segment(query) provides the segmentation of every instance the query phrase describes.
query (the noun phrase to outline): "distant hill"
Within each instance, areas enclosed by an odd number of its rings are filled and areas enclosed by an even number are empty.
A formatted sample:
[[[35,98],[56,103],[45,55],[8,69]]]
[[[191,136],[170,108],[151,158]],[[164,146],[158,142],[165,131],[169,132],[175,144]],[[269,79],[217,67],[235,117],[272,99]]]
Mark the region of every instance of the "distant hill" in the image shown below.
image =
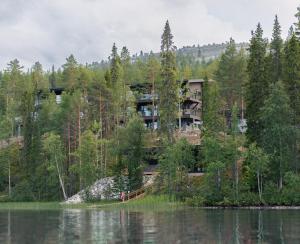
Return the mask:
[[[176,49],[176,52],[178,56],[185,56],[190,58],[195,61],[207,61],[215,59],[219,57],[225,50],[228,45],[228,43],[224,43],[218,44],[213,43],[213,44],[202,45],[184,46],[181,48]],[[147,52],[140,51],[140,53],[133,54],[132,57],[132,62],[134,62],[138,59],[143,60],[143,61],[147,59],[151,53]],[[89,66],[93,68],[106,67],[108,66],[108,60],[103,60],[100,62],[94,62]],[[243,42],[245,43],[238,43],[236,44],[238,51],[242,48],[246,50],[249,47],[249,43]],[[159,56],[159,53],[154,53],[155,56]]]
[[[228,44],[228,43],[217,44],[213,43],[214,44],[209,44],[201,46],[199,45],[187,46],[183,46],[183,47],[176,50],[178,56],[188,56],[200,61],[203,60],[207,61],[210,60],[218,58],[225,50]],[[141,52],[132,56],[133,62],[137,59],[142,59],[142,60],[146,58],[151,54],[149,53],[145,53],[141,51]],[[236,45],[238,50],[242,48],[247,49],[249,45],[248,43],[237,43]],[[158,54],[160,53],[155,53],[156,56],[160,55]]]
[[[178,55],[191,56],[192,56],[196,59],[208,61],[209,60],[218,58],[225,50],[228,44],[227,43],[224,43],[220,44],[211,44],[200,46],[201,45],[185,46],[183,47],[178,49],[177,52]],[[238,50],[242,49],[247,49],[249,45],[248,43],[239,43],[237,44],[236,45]]]

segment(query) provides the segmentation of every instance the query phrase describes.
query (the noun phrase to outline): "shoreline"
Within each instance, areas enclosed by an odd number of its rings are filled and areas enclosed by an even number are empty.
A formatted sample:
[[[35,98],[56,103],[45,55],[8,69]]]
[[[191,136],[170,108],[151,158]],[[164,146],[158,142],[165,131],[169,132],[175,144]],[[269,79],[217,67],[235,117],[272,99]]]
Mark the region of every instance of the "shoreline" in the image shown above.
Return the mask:
[[[100,202],[87,203],[73,204],[66,204],[59,202],[0,202],[0,210],[11,209],[32,209],[30,210],[39,209],[100,209],[121,209],[125,208],[127,209],[134,208],[141,209],[145,208],[145,209],[171,207],[179,207],[195,209],[210,210],[300,210],[300,206],[287,206],[283,205],[267,206],[190,206],[185,204],[181,202],[172,202],[163,200],[162,201],[149,203],[140,201],[122,202],[106,202],[108,203]]]
[[[228,209],[234,210],[238,210],[242,209],[249,210],[290,210],[288,209],[295,210],[300,210],[300,206],[285,206],[279,205],[277,206],[208,206],[192,207],[191,205],[191,208],[196,208],[212,210],[215,209],[224,209],[230,210]]]

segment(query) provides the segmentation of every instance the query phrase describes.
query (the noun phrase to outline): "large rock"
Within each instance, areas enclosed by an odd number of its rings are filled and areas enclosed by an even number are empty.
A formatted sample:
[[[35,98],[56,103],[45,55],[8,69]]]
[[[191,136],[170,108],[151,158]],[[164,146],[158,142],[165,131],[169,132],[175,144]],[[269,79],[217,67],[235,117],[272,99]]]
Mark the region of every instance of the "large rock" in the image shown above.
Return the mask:
[[[96,181],[94,184],[87,188],[79,192],[66,200],[64,203],[69,204],[75,204],[82,203],[88,200],[97,200],[106,199],[108,200],[119,199],[119,195],[118,191],[117,193],[113,190],[114,182],[114,178],[112,177],[107,177]],[[154,175],[143,176],[143,185],[146,186],[153,184],[155,177]]]
[[[112,191],[114,180],[113,182],[113,177],[107,177],[99,180],[94,183],[93,185],[86,189],[82,190],[76,194],[66,200],[65,203],[70,204],[75,204],[84,202],[89,199],[87,198],[94,199],[115,199],[119,197],[115,195],[117,194],[113,194]]]

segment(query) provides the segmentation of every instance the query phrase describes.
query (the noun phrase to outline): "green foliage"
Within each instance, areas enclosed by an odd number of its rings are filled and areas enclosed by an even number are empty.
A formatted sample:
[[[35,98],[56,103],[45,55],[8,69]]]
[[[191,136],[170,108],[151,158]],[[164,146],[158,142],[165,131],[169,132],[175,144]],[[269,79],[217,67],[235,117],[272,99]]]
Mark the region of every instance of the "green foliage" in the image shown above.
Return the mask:
[[[180,198],[180,192],[183,191],[186,184],[187,178],[187,172],[192,169],[195,163],[195,158],[193,154],[192,147],[185,139],[181,139],[174,144],[167,146],[160,158],[159,158],[161,177],[162,177],[163,185],[170,197],[173,195],[178,198]]]
[[[202,115],[203,125],[205,130],[209,133],[218,133],[224,129],[224,119],[221,114],[222,112],[222,99],[219,92],[219,88],[218,84],[214,82],[210,83],[207,77],[205,77],[203,89],[203,96]]]
[[[66,60],[66,62],[63,66],[63,74],[62,72],[63,78],[63,83],[69,91],[73,89],[78,85],[77,80],[78,82],[78,64],[74,56],[74,55],[71,54]]]
[[[283,43],[279,21],[275,16],[272,39],[269,46],[259,23],[250,41],[249,52],[240,51],[232,39],[219,59],[205,60],[199,47],[197,56],[176,50],[168,21],[165,26],[161,41],[161,55],[151,53],[131,56],[127,48],[123,47],[120,53],[114,43],[109,60],[85,65],[79,64],[72,54],[61,68],[45,71],[38,61],[26,73],[17,59],[10,61],[6,69],[0,75],[0,131],[1,145],[5,145],[21,132],[23,139],[21,147],[15,143],[0,149],[0,192],[10,196],[11,200],[57,200],[85,189],[97,179],[109,176],[116,176],[115,189],[108,189],[107,196],[112,191],[133,191],[141,187],[145,155],[145,128],[142,120],[135,116],[135,99],[128,86],[133,83],[151,83],[153,87],[152,93],[159,95],[159,120],[162,138],[161,147],[153,158],[159,158],[161,172],[157,178],[156,191],[170,194],[168,198],[186,200],[189,205],[198,206],[208,205],[227,206],[274,204],[299,205],[299,164],[300,80],[299,7],[294,32],[291,28],[287,40]],[[176,128],[178,112],[178,95],[177,79],[205,78],[202,93],[202,115],[203,123],[199,156],[195,159],[195,148],[183,140],[175,141],[173,136]],[[247,146],[238,128],[244,88],[246,101]],[[187,174],[196,165],[204,166],[206,173],[195,182]],[[57,104],[55,94],[48,91],[50,87],[62,92],[61,103]],[[148,199],[151,206],[162,199]],[[215,78],[216,82],[208,79]]]
[[[219,83],[222,96],[225,100],[228,107],[231,108],[236,101],[240,106],[242,98],[242,86],[244,85],[247,76],[246,71],[246,58],[243,50],[237,51],[235,41],[231,38],[225,51],[221,56],[218,65],[215,75],[215,80]]]
[[[295,24],[295,33],[299,39],[300,33],[300,7],[297,7],[297,13],[295,15],[296,19],[297,17],[297,22]]]
[[[252,184],[252,190],[256,184],[255,190],[256,189],[258,191],[259,195],[260,201],[262,201],[263,189],[263,182],[266,177],[267,170],[269,169],[269,156],[260,148],[255,144],[251,144],[245,154],[245,163],[249,168],[249,178],[247,179],[250,184]]]
[[[300,176],[290,171],[288,172],[286,172],[284,176],[284,182],[285,186],[283,190],[282,191],[282,195],[283,203],[286,205],[299,205],[300,203]]]
[[[100,165],[98,165],[97,158],[98,150],[97,143],[97,139],[95,139],[95,136],[92,131],[88,130],[87,130],[82,134],[80,144],[76,151],[75,152],[76,157],[78,157],[81,163],[71,166],[70,171],[78,175],[81,180],[81,188],[85,188],[89,186],[96,181],[101,172],[100,171]]]
[[[118,129],[118,135],[113,145],[114,149],[114,153],[119,156],[117,156],[117,163],[115,166],[115,175],[117,176],[115,180],[117,184],[116,188],[120,190],[133,191],[140,188],[142,186],[143,176],[143,159],[144,155],[145,135],[145,129],[143,123],[139,117],[135,116],[130,119],[126,127]],[[128,180],[124,177],[127,172]]]
[[[268,93],[268,88],[269,84],[267,83],[266,74],[266,66],[265,62],[267,41],[263,38],[263,31],[260,24],[258,24],[256,31],[252,33],[252,37],[250,41],[248,67],[247,67],[249,79],[248,83],[246,85],[246,105],[247,131],[246,133],[249,144],[256,141],[260,145],[260,135],[263,129],[260,119],[260,109],[264,106],[264,101]]]
[[[299,124],[300,120],[300,97],[299,93],[300,81],[300,63],[299,59],[300,55],[300,45],[294,33],[287,41],[285,44],[284,50],[283,73],[283,78],[284,84],[288,94],[290,101],[290,105],[293,110],[293,118],[294,124]]]
[[[65,158],[65,156],[63,152],[63,149],[60,136],[53,133],[48,133],[50,134],[46,134],[43,140],[43,149],[49,165],[49,171],[56,171],[57,177],[59,181],[61,189],[65,200],[67,197],[64,184],[64,175],[63,162]]]
[[[159,115],[160,130],[162,134],[166,136],[169,142],[173,142],[173,134],[176,126],[176,122],[178,111],[178,89],[176,80],[177,76],[176,60],[174,52],[173,39],[170,28],[168,20],[165,25],[164,31],[162,35],[161,46],[161,81],[158,92],[159,98]]]
[[[269,72],[270,72],[268,75],[271,83],[274,83],[280,80],[282,76],[282,57],[283,41],[281,37],[281,27],[278,20],[278,16],[276,15],[275,17],[273,30],[272,39],[270,45],[270,53],[271,63]]]
[[[292,146],[293,139],[297,132],[295,128],[292,124],[292,114],[291,110],[289,106],[289,99],[284,89],[282,82],[277,82],[271,86],[270,94],[267,98],[264,105],[261,110],[262,114],[261,116],[261,120],[265,129],[264,130],[261,135],[262,141],[262,146],[265,152],[267,152],[270,156],[272,171],[275,175],[272,177],[275,177],[278,183],[279,188],[282,189],[282,185],[283,175],[290,166],[286,162],[291,162]]]

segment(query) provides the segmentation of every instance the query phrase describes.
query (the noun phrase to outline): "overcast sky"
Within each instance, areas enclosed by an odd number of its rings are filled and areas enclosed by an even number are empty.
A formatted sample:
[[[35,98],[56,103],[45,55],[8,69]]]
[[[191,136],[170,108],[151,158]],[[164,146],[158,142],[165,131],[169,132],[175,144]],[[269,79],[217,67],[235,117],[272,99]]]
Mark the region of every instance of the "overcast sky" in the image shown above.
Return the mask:
[[[104,60],[109,56],[113,41],[120,48],[126,44],[132,54],[142,50],[146,52],[151,50],[158,51],[160,47],[160,39],[165,21],[169,19],[174,38],[175,44],[178,47],[195,44],[222,43],[233,37],[237,42],[249,40],[251,30],[255,29],[256,23],[261,22],[266,38],[271,36],[274,15],[278,14],[283,30],[284,39],[288,29],[295,21],[294,15],[300,2],[296,0],[1,0],[0,9],[0,28],[1,32],[0,45],[0,69],[5,68],[7,63],[17,57],[25,67],[29,67],[36,61],[40,61],[46,69],[54,63],[57,68],[64,63],[67,56],[73,53],[80,63]]]

